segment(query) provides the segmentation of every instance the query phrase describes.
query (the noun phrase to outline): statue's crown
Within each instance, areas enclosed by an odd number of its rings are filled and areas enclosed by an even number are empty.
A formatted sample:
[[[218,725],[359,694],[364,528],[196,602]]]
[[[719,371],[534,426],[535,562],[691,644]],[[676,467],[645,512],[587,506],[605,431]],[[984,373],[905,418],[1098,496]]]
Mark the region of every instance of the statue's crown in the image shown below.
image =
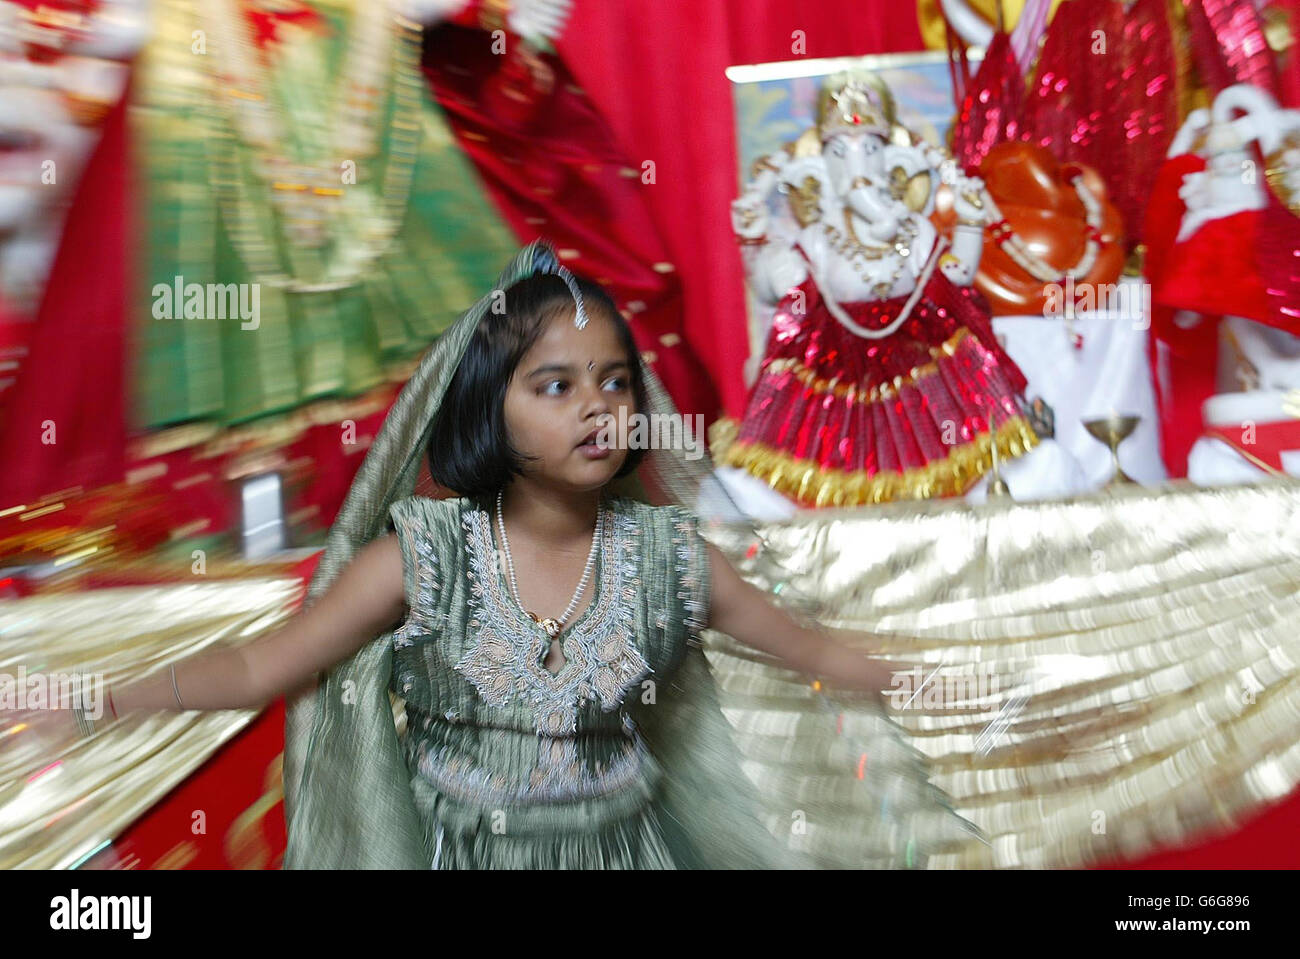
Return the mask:
[[[846,131],[874,133],[888,139],[895,122],[895,104],[889,88],[877,74],[865,72],[851,72],[838,74],[828,78],[819,97],[818,112],[818,128],[823,141],[837,133]]]

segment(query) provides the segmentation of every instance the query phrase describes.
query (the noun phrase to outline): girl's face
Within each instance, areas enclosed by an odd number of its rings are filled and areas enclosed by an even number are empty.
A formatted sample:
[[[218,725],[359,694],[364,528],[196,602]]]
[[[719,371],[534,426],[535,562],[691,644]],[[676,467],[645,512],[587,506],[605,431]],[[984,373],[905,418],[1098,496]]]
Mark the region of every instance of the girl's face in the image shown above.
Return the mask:
[[[572,308],[554,316],[529,351],[521,359],[510,382],[505,399],[505,419],[511,444],[523,455],[537,457],[525,466],[525,476],[562,488],[585,491],[602,487],[614,477],[627,458],[626,427],[629,416],[637,412],[628,359],[613,322],[600,311],[592,311],[586,328],[580,331],[574,325]],[[614,440],[610,449],[596,447],[596,435],[608,424],[606,434]]]

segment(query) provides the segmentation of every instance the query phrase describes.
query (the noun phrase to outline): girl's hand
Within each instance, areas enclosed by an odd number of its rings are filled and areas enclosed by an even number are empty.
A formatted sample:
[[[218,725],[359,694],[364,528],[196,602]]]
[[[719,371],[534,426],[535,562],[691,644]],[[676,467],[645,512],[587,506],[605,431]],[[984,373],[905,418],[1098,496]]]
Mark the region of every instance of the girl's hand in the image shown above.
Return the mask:
[[[828,629],[810,629],[798,623],[783,609],[775,605],[767,594],[743,580],[717,548],[709,545],[713,581],[709,627],[752,647],[779,657],[790,667],[825,682],[829,687],[865,692],[883,696],[885,692],[898,692],[899,685],[894,676],[920,668],[924,676],[929,670],[918,663],[871,657],[870,653],[879,650],[881,637],[874,634]]]
[[[925,676],[929,669],[921,663],[874,658],[862,652],[856,643],[852,646],[840,644],[829,638],[823,638],[826,645],[821,658],[824,664],[819,675],[833,688],[879,695],[882,707],[887,706],[892,698],[902,692],[910,695],[915,675]]]
[[[123,717],[139,712],[242,709],[259,709],[279,697],[302,689],[321,672],[360,649],[363,645],[398,622],[405,607],[402,551],[397,535],[389,533],[364,546],[317,601],[290,619],[286,624],[244,645],[228,646],[198,654],[113,691],[117,713]]]

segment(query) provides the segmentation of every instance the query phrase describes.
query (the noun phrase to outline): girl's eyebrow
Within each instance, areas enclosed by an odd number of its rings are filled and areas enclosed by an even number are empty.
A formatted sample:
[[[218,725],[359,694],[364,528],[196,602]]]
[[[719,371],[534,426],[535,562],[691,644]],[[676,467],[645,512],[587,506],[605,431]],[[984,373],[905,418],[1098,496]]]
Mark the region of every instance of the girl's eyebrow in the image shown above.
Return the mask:
[[[528,377],[534,376],[540,373],[551,372],[570,374],[574,371],[575,367],[565,364],[549,364],[536,368],[529,373]],[[626,367],[630,368],[626,360],[619,359],[607,361],[601,368],[602,373],[618,367]]]

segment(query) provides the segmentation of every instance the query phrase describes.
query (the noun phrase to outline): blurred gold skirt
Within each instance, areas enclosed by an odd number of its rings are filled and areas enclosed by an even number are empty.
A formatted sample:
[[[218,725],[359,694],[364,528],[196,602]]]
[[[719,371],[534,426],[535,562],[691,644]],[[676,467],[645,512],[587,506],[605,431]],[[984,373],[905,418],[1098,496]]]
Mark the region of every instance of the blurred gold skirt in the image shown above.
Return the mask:
[[[1249,487],[1200,489],[1177,483],[1160,489],[1129,488],[1056,502],[968,505],[939,502],[817,512],[750,530],[716,526],[711,536],[750,580],[797,604],[828,627],[880,632],[887,656],[925,664],[888,701],[887,713],[928,760],[932,782],[986,835],[928,859],[928,866],[1066,867],[1144,853],[1229,829],[1295,789],[1300,773],[1300,482],[1280,479]],[[854,860],[853,837],[871,799],[871,731],[880,707],[860,700],[836,707],[799,676],[715,633],[706,647],[720,688],[721,702],[767,809],[770,829],[790,835],[791,810],[802,809],[809,827],[786,842],[827,864],[850,865]]]

